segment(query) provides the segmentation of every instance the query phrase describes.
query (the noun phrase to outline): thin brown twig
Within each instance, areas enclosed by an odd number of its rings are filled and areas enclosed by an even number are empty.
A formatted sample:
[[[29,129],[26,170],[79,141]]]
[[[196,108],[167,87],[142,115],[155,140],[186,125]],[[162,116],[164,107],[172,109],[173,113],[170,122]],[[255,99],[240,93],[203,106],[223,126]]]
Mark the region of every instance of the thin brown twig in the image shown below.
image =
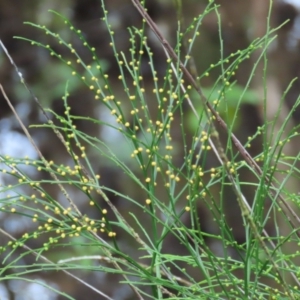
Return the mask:
[[[248,164],[255,172],[258,176],[262,176],[263,172],[260,167],[252,157],[241,143],[237,137],[228,128],[226,123],[217,112],[207,99],[204,94],[202,90],[184,64],[180,60],[175,52],[168,42],[161,33],[157,26],[145,10],[144,8],[138,0],[131,0],[134,5],[141,15],[143,19],[145,19],[147,23],[158,39],[161,43],[163,48],[167,51],[170,56],[175,62],[179,64],[181,70],[191,85],[192,85],[199,95],[203,103],[207,108],[205,111],[209,119],[209,111],[211,112],[215,120],[214,120],[230,137],[237,150]],[[300,224],[300,219],[280,193],[278,196],[280,200],[278,204],[284,211],[288,220],[294,229],[297,227],[291,219],[289,215],[286,214],[286,210],[291,214],[296,221]],[[265,176],[266,183],[271,184],[272,187],[275,187],[269,178]],[[297,231],[295,231],[298,237],[300,237],[300,233]],[[283,205],[285,209],[281,206]],[[269,192],[273,193],[272,191]]]
[[[51,170],[51,169],[43,155],[39,149],[36,145],[26,127],[21,120],[18,115],[5,92],[1,84],[0,83],[0,88],[3,95],[8,104],[18,121],[22,129],[42,160],[46,167],[49,168],[51,175],[56,182],[59,182],[57,177]],[[38,99],[28,86],[22,74],[12,58],[4,45],[0,39],[0,44],[16,71],[22,83],[33,98],[37,105],[44,115],[47,120],[49,124],[53,124],[52,120],[50,119],[42,105],[40,103]],[[59,183],[58,184],[61,190],[68,200],[71,205],[80,217],[82,215],[78,208],[69,196],[67,192],[62,185]],[[69,148],[64,138],[60,132],[54,127],[53,129],[56,135],[69,153]],[[92,181],[91,177],[83,165],[78,161],[82,171],[87,178]],[[97,190],[106,200],[108,204],[112,207],[114,207],[100,187]],[[140,300],[143,300],[143,298],[135,287],[131,284],[129,284],[132,289],[136,295]],[[103,243],[107,243],[102,239],[95,233],[91,231],[92,234]],[[111,253],[105,247],[106,253],[110,258]],[[120,270],[121,270],[120,266],[116,263],[114,263],[115,267]],[[114,213],[118,212],[116,208]],[[125,279],[127,277],[124,275]]]

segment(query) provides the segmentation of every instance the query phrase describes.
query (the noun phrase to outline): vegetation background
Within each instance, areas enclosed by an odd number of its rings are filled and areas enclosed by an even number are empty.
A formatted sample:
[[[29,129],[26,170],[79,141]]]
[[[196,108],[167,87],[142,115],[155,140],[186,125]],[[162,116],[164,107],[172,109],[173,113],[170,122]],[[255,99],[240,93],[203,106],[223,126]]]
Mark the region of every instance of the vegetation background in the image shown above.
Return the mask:
[[[37,97],[45,107],[50,107],[59,114],[63,114],[65,109],[61,101],[65,81],[69,78],[69,72],[66,67],[51,57],[46,50],[12,37],[21,36],[48,44],[47,36],[32,27],[24,25],[24,20],[47,26],[50,30],[57,30],[67,40],[72,41],[73,37],[63,26],[61,20],[48,13],[48,9],[52,9],[69,18],[76,27],[81,29],[90,45],[96,48],[97,55],[106,62],[108,74],[113,82],[115,92],[121,96],[123,92],[123,87],[118,79],[118,69],[109,45],[110,41],[108,33],[100,20],[103,16],[100,0],[53,0],[49,1],[31,0],[0,0],[0,37]],[[300,47],[299,41],[300,35],[298,8],[283,1],[278,0],[274,2],[271,22],[275,27],[289,19],[291,21],[279,30],[276,42],[269,50],[269,67],[267,77],[267,85],[271,107],[278,108],[281,95],[293,78],[299,77]],[[220,6],[221,21],[224,56],[247,47],[251,41],[264,35],[266,28],[266,18],[269,8],[269,1],[254,0],[248,1],[234,0],[216,1]],[[26,125],[41,123],[41,113],[29,94],[23,88],[15,71],[4,53],[0,51],[0,81]],[[19,127],[4,98],[0,94],[0,151],[2,155],[35,157],[34,151]],[[246,143],[249,136],[253,135],[262,123],[263,73],[263,65],[257,71],[251,84],[252,97],[240,106],[239,125],[234,128],[235,133],[242,143]],[[127,53],[130,47],[127,26],[140,26],[142,19],[129,0],[108,0],[106,4],[118,48]],[[220,59],[220,49],[218,20],[215,14],[210,14],[203,21],[201,33],[193,52],[194,60],[198,70],[204,70]],[[102,176],[103,185],[139,200],[140,191],[135,189],[119,169],[90,151],[91,162],[95,170]],[[175,1],[167,0],[152,0],[147,2],[149,15],[153,18],[172,45],[176,44],[176,36],[178,12]],[[93,96],[79,83],[73,89],[69,102],[73,114],[105,118],[102,105],[94,101]],[[60,142],[49,129],[31,129],[31,133],[46,159],[54,161],[58,164],[67,162],[68,158]],[[112,275],[82,272],[80,277],[98,287],[114,299],[134,299],[130,290],[121,285],[116,284],[120,278]],[[50,294],[41,298],[36,284],[13,281],[0,283],[0,299],[6,299],[3,295],[8,295],[7,299],[59,299],[58,295]],[[76,299],[89,299],[95,296],[92,291],[77,284],[70,278],[60,273],[46,272],[38,274],[38,278],[50,284],[56,285]],[[81,130],[93,136],[101,137],[110,145],[116,145],[120,150],[118,154],[125,157],[129,152],[126,143],[122,143],[119,136],[115,135],[98,125],[80,121],[76,125]],[[241,244],[245,241],[244,231],[239,209],[232,193],[228,188],[228,208],[225,213],[233,230],[234,239]],[[0,226],[17,238],[21,236],[31,227],[28,220],[17,215],[0,214]],[[194,16],[200,14],[208,2],[204,0],[184,0],[180,18],[188,25]],[[149,39],[154,53],[156,72],[163,74],[165,70],[166,60],[163,50],[158,42],[149,32]],[[300,83],[297,79],[286,96],[280,117],[284,119],[300,93]],[[234,77],[241,88],[246,84],[255,61],[251,58],[241,64]],[[211,215],[200,202],[198,209],[202,230],[210,234],[216,232]],[[171,238],[166,242],[166,252],[185,255],[185,249]],[[125,212],[134,209],[112,192],[109,197],[118,209]],[[78,200],[77,204],[84,213],[100,219],[100,215],[85,201]],[[202,85],[207,88],[213,86],[219,74],[212,69],[209,76],[202,80]],[[87,64],[91,57],[85,48],[74,40],[74,45]],[[249,150],[252,155],[262,152],[261,143],[257,138]],[[287,151],[290,156],[297,156],[300,146],[296,141]],[[193,126],[187,121],[190,117],[187,106],[185,130],[188,140]],[[123,240],[124,245],[134,254],[135,244],[129,240]],[[292,179],[289,185],[293,191],[299,193],[299,184]],[[256,189],[249,187],[245,192],[248,198],[253,198]],[[206,242],[218,252],[219,244],[207,238]],[[292,119],[297,124],[300,120],[300,110],[296,110]],[[208,167],[213,167],[216,162],[213,156],[208,158]],[[51,193],[60,197],[58,188],[53,185]],[[148,69],[145,64],[143,73],[146,86]],[[252,180],[249,174],[240,174],[246,182]],[[175,144],[180,142],[180,135],[174,134]],[[8,242],[5,238],[0,237],[0,246]],[[184,154],[177,153],[178,165]],[[275,112],[269,111],[268,119],[273,117]],[[53,253],[52,257],[60,257],[61,253]],[[50,176],[46,174],[33,174],[33,176]],[[33,263],[26,258],[24,264]],[[74,249],[74,257],[77,253],[78,249]],[[149,91],[152,84],[149,79]],[[99,203],[104,203],[100,196]],[[57,50],[66,51],[62,48]]]

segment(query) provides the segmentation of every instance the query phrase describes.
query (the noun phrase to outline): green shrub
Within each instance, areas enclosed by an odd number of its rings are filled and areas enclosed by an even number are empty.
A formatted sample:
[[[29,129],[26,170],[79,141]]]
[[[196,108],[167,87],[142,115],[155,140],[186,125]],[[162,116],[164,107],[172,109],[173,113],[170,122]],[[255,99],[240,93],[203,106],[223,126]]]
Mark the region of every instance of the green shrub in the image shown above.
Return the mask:
[[[113,299],[102,285],[91,284],[84,274],[114,274],[114,281],[131,288],[129,299],[222,299],[299,299],[298,252],[290,253],[299,243],[297,211],[299,197],[284,186],[290,177],[298,178],[297,157],[284,156],[284,146],[299,135],[296,127],[287,132],[291,112],[277,133],[274,128],[281,112],[281,106],[273,121],[267,120],[243,146],[232,133],[241,125],[240,107],[246,103],[258,104],[260,98],[249,87],[258,64],[263,63],[267,67],[266,51],[273,40],[276,29],[269,28],[265,36],[252,42],[247,48],[223,58],[220,24],[220,59],[196,78],[189,71],[193,47],[200,33],[201,23],[206,16],[214,13],[220,19],[217,5],[210,0],[205,10],[186,29],[178,28],[177,44],[173,51],[138,1],[133,1],[143,15],[144,21],[140,28],[128,28],[131,46],[128,53],[119,52],[102,0],[104,16],[103,21],[111,38],[111,48],[119,68],[118,79],[107,75],[107,62],[97,56],[97,49],[89,45],[81,31],[76,29],[68,19],[52,11],[90,52],[93,63],[86,64],[71,43],[44,26],[28,23],[52,38],[70,52],[71,57],[64,57],[52,46],[23,38],[36,46],[44,48],[61,62],[57,70],[60,81],[47,97],[62,96],[65,114],[60,116],[54,110],[41,108],[47,118],[45,124],[31,125],[31,128],[47,128],[53,131],[64,147],[69,158],[66,164],[58,164],[45,158],[24,126],[24,131],[39,155],[38,159],[1,156],[1,171],[7,183],[1,187],[1,212],[7,216],[31,220],[34,225],[22,237],[14,237],[1,228],[1,233],[8,238],[7,244],[2,244],[1,250],[3,259],[0,274],[1,281],[19,280],[39,282],[33,274],[59,272],[70,276],[105,299]],[[72,114],[69,98],[79,85],[85,86],[93,95],[102,118]],[[153,49],[148,44],[147,31],[149,27],[157,33],[166,56],[165,74],[161,76],[156,71]],[[240,243],[236,239],[232,221],[227,218],[228,197],[236,198],[235,205],[241,213],[235,218],[242,220],[245,241]],[[246,60],[258,56],[246,87],[240,86],[234,79],[235,71]],[[77,128],[78,121],[99,126],[103,135],[93,136]],[[102,165],[119,171],[117,178],[105,178],[109,173],[99,174],[95,166],[95,160],[102,161]],[[220,76],[211,87],[202,88],[199,83],[214,70],[219,70]],[[257,138],[262,144],[261,154],[253,158],[246,150]],[[75,299],[60,287],[40,282],[66,298]],[[142,63],[147,57],[151,77],[143,78]],[[243,194],[246,188],[254,190],[254,199],[249,199]],[[211,229],[203,228],[203,207]],[[105,180],[118,181],[119,189],[112,189]],[[243,172],[251,174],[253,180],[245,181],[240,177]],[[42,176],[31,176],[27,166],[34,168]],[[116,90],[117,79],[123,86],[122,92]],[[16,65],[21,82],[28,87]],[[109,196],[118,198],[122,203],[114,203]],[[281,228],[289,228],[283,235]],[[55,185],[59,193],[52,192]],[[211,166],[211,156],[216,158]],[[293,201],[292,206],[285,199]]]

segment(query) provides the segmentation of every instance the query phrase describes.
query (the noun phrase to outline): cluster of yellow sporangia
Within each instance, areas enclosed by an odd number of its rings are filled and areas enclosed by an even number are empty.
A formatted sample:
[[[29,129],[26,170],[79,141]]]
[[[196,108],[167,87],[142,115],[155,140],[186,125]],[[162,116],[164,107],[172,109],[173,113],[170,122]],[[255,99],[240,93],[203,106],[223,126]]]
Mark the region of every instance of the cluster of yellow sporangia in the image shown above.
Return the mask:
[[[59,238],[72,237],[79,237],[82,231],[90,231],[96,233],[100,231],[102,233],[107,232],[108,237],[112,237],[116,236],[116,233],[112,231],[108,231],[106,228],[106,220],[104,216],[99,220],[93,220],[86,216],[76,217],[72,215],[72,210],[70,207],[63,210],[63,211],[59,208],[55,207],[55,214],[60,216],[64,215],[68,215],[68,219],[64,219],[62,220],[49,216],[45,219],[45,215],[39,218],[38,214],[34,214],[32,219],[34,223],[38,219],[42,222],[44,222],[44,225],[39,225],[38,228],[39,232],[46,231],[51,232],[55,232],[57,236],[51,238],[53,242],[57,241]],[[103,208],[102,212],[103,216],[107,214],[107,210]],[[69,223],[71,217],[72,224]]]
[[[40,207],[39,210],[42,213],[35,212],[32,216],[32,221],[34,222],[45,223],[38,227],[39,232],[45,231],[49,232],[55,230],[62,238],[66,236],[79,236],[79,234],[82,230],[86,230],[96,232],[99,230],[101,232],[107,232],[108,236],[113,237],[117,234],[112,231],[108,231],[105,227],[106,221],[104,216],[100,221],[91,220],[87,217],[81,218],[73,217],[72,211],[71,207],[64,208],[57,203],[49,200],[47,197],[46,193],[41,186],[41,182],[33,181],[29,178],[16,172],[15,168],[12,175],[18,177],[18,183],[27,185],[34,189],[36,192],[30,195],[17,197],[16,200],[9,202],[10,212],[15,213],[23,213],[24,205],[22,202],[29,201],[36,204],[41,204],[43,207],[43,213]],[[44,169],[49,170],[62,177],[66,177],[69,183],[72,184],[69,176],[77,176],[80,180],[75,184],[80,184],[83,191],[90,193],[92,190],[97,188],[93,180],[91,180],[83,176],[79,178],[79,170],[82,168],[76,164],[74,168],[66,165],[55,165],[53,161],[46,162],[46,167],[43,167],[42,162],[32,161],[28,161],[28,157],[24,159],[25,164],[30,164],[36,167],[40,171]],[[107,210],[103,209],[101,214],[106,215],[107,214]],[[70,227],[68,223],[71,217],[73,223]],[[100,179],[100,175],[96,174],[95,177],[96,180]],[[7,210],[7,207],[3,206],[2,205],[1,210]],[[85,152],[85,147],[81,146],[81,151]],[[64,216],[68,216],[68,219],[60,219]],[[94,201],[91,200],[90,204],[94,206]],[[21,210],[17,209],[21,203]],[[36,211],[36,208],[27,207]],[[9,173],[4,169],[4,173]],[[11,186],[6,188],[13,188],[12,184]],[[37,196],[38,192],[40,197]]]
[[[28,233],[29,232],[24,233],[21,239],[14,242],[13,241],[9,241],[6,246],[0,247],[0,251],[5,251],[7,247],[17,248],[18,247],[22,247],[25,241],[31,238],[37,239],[36,238],[42,235],[46,232],[52,233],[52,234],[47,243],[46,241],[43,245],[44,250],[48,250],[52,244],[58,243],[59,240],[68,237],[79,237],[82,231],[90,231],[96,233],[99,231],[103,233],[106,232],[109,237],[115,237],[117,232],[111,231],[106,230],[106,221],[105,217],[102,217],[101,220],[93,220],[86,216],[76,217],[72,215],[72,210],[70,207],[62,210],[63,209],[55,206],[54,211],[52,203],[50,206],[44,205],[45,213],[34,213],[32,217],[32,222],[38,222],[43,223],[38,226],[36,231]],[[56,217],[50,215],[45,212],[49,210],[53,211]],[[68,215],[68,219],[62,219],[58,218],[58,216]],[[107,214],[107,210],[103,209],[101,214],[106,215]],[[10,211],[14,213],[17,212],[16,208],[12,208]],[[70,220],[74,224],[69,224]]]

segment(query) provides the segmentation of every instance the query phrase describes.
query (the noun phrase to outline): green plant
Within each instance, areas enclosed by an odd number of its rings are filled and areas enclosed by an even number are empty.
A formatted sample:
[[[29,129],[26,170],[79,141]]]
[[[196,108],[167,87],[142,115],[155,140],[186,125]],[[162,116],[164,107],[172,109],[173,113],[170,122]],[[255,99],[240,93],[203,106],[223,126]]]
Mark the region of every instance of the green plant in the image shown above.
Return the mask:
[[[61,92],[66,115],[59,115],[53,110],[41,108],[47,118],[46,124],[30,126],[48,128],[53,131],[64,146],[70,160],[67,164],[59,164],[45,159],[21,121],[21,126],[39,154],[39,159],[1,157],[2,171],[9,183],[1,188],[1,212],[31,219],[36,225],[35,229],[25,233],[22,237],[16,238],[1,230],[10,240],[0,248],[3,256],[0,280],[21,279],[31,281],[33,273],[49,271],[64,272],[106,299],[113,299],[100,289],[75,275],[74,271],[116,274],[118,281],[132,289],[132,299],[225,299],[237,298],[246,299],[297,299],[299,295],[298,267],[296,261],[299,253],[287,254],[286,245],[299,243],[297,213],[293,210],[298,207],[297,196],[285,188],[285,183],[291,176],[298,177],[297,157],[286,157],[283,153],[284,146],[299,135],[295,128],[286,134],[290,114],[277,133],[273,130],[281,110],[271,123],[266,120],[244,147],[233,134],[241,104],[254,100],[249,85],[258,64],[262,62],[267,66],[266,51],[273,40],[276,29],[269,28],[265,36],[252,42],[247,48],[220,59],[218,63],[212,65],[197,78],[193,78],[187,65],[203,18],[213,12],[220,18],[217,5],[210,0],[203,14],[196,17],[186,30],[178,30],[177,45],[173,51],[139,1],[133,1],[144,20],[140,28],[129,28],[131,47],[128,53],[120,53],[116,47],[113,31],[108,21],[108,14],[102,1],[104,16],[103,20],[111,37],[111,47],[119,67],[118,80],[123,84],[124,92],[116,93],[113,79],[108,76],[105,63],[98,58],[96,49],[89,45],[81,31],[74,28],[69,20],[54,12],[91,52],[93,64],[86,64],[71,44],[44,26],[28,23],[47,34],[70,51],[71,57],[66,59],[51,46],[29,40],[33,45],[45,48],[54,57],[70,68],[70,79],[56,90],[55,94]],[[75,92],[80,80],[92,94],[107,117],[103,119],[74,115],[68,101],[71,92]],[[93,162],[94,156],[122,172],[130,189],[123,191],[115,190],[101,183],[106,174],[97,175]],[[237,201],[244,227],[245,243],[238,243],[225,214],[229,187]],[[166,54],[166,72],[160,78],[155,69],[152,50],[148,44],[146,30],[148,26],[156,33]],[[117,134],[119,139],[117,147],[108,139],[91,136],[79,130],[76,125],[80,121],[96,124]],[[234,82],[234,73],[241,63],[258,52],[260,55],[249,77],[249,83],[243,89]],[[198,82],[214,68],[218,68],[222,73],[206,98]],[[246,149],[251,141],[262,136],[262,153],[253,159]],[[203,230],[198,205],[206,206],[213,228],[210,232]],[[24,171],[23,164],[32,166],[38,171],[50,175],[48,179],[40,178],[36,181]],[[81,211],[78,198],[83,199],[100,218],[94,218]],[[149,60],[150,84],[143,78],[141,65],[145,57]],[[244,195],[244,188],[254,186],[255,194],[252,204]],[[49,190],[51,185],[58,187],[65,200],[60,202]],[[248,172],[254,175],[255,180],[243,182],[240,178],[240,172]],[[126,207],[122,209],[112,202],[108,194],[118,196]],[[280,229],[282,223],[288,224],[290,232],[283,238]],[[184,255],[170,249],[167,242],[171,239],[174,246],[184,250]],[[276,234],[271,235],[265,230],[270,218]],[[22,265],[19,261],[33,255],[36,259],[30,264]],[[208,167],[207,160],[213,155],[218,159],[213,168]],[[75,299],[57,287],[56,292],[70,299]],[[296,207],[291,207],[284,198],[292,199]],[[226,138],[221,138],[222,133],[215,125],[225,130]],[[181,46],[188,41],[186,54]],[[13,62],[23,83],[27,86],[17,67]],[[192,124],[187,118],[191,118],[190,111],[194,114]],[[278,172],[284,176],[281,182],[277,176]],[[180,134],[180,139],[173,139],[174,134]],[[192,130],[191,137],[187,135],[187,130]],[[215,251],[212,244],[218,245]]]

